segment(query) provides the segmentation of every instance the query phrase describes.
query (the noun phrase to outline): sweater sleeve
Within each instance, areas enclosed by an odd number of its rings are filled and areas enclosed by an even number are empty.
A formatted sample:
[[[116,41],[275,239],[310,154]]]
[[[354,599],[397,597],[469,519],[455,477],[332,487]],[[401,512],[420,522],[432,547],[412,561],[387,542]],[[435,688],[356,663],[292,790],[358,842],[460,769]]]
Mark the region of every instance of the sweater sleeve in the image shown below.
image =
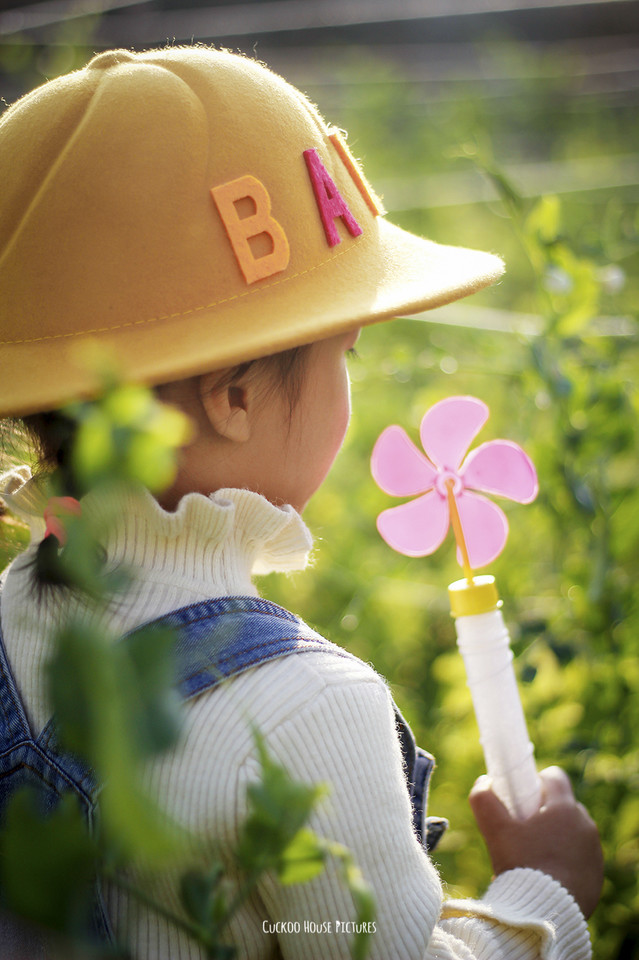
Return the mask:
[[[371,937],[370,960],[497,960],[587,960],[591,952],[586,924],[573,898],[554,879],[535,870],[514,870],[497,877],[482,900],[443,900],[442,886],[435,868],[413,833],[410,806],[389,690],[377,675],[363,665],[359,676],[340,682],[326,682],[316,694],[268,733],[267,746],[296,779],[330,784],[330,795],[318,805],[310,825],[318,834],[348,846],[375,894],[377,909],[375,931]],[[308,884],[283,887],[270,877],[261,884],[260,894],[270,918],[286,925],[273,933],[286,960],[347,960],[355,909],[335,864],[329,864],[325,872]],[[256,764],[250,779],[260,776]],[[314,666],[306,659],[306,670]]]

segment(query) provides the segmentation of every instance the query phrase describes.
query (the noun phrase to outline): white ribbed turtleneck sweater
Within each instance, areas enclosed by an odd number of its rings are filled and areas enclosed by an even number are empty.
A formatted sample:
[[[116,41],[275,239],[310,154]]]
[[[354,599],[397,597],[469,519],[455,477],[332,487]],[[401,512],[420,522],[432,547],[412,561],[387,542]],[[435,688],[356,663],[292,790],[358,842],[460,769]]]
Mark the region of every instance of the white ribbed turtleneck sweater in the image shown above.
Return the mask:
[[[260,729],[273,756],[297,779],[330,784],[330,794],[319,804],[310,825],[318,834],[347,844],[375,892],[377,901],[376,933],[372,937],[370,960],[585,960],[591,955],[586,925],[573,899],[555,880],[534,870],[512,870],[496,878],[481,901],[444,901],[437,871],[414,837],[390,694],[384,682],[368,665],[326,653],[307,653],[267,663],[186,704],[185,732],[179,748],[154,762],[147,771],[148,786],[169,813],[196,834],[198,857],[220,855],[235,883],[232,852],[246,809],[246,786],[260,776],[251,726]],[[175,608],[215,596],[257,594],[251,577],[274,570],[287,571],[304,567],[311,543],[307,528],[292,508],[279,509],[258,495],[245,490],[221,490],[207,498],[193,493],[183,499],[175,513],[166,513],[147,492],[120,494],[105,543],[109,568],[122,564],[135,569],[136,579],[109,612],[109,625],[115,636]],[[295,960],[347,960],[350,935],[336,930],[336,923],[354,919],[354,906],[333,864],[309,884],[283,887],[269,877],[260,884],[259,895],[243,905],[230,926],[228,939],[238,947],[240,960],[264,960],[281,956]],[[6,574],[2,598],[2,628],[10,660],[35,732],[49,719],[44,680],[50,630],[73,609],[72,599],[34,599],[28,570],[19,557]],[[113,887],[106,891],[109,912],[120,935],[126,937],[136,960],[204,960],[204,953],[184,935]],[[37,543],[45,531],[35,493],[29,483],[8,498],[11,508],[31,518],[33,543]],[[170,874],[154,884],[154,895],[173,911],[179,909],[174,877]],[[300,932],[275,933],[269,924],[279,920],[299,922]],[[331,922],[331,933],[304,932],[304,921]],[[103,506],[88,496],[82,506],[99,514]]]

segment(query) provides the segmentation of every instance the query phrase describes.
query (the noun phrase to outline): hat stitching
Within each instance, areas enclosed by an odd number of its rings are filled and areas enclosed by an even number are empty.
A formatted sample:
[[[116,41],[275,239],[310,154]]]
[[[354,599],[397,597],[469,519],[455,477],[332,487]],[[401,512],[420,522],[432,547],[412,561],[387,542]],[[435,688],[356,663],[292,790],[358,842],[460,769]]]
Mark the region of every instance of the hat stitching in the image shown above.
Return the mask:
[[[258,294],[275,286],[308,274],[332,262],[357,247],[349,244],[331,257],[303,271],[281,278],[266,285],[249,289],[241,293],[195,308],[186,311],[139,320],[103,327],[65,333],[54,334],[42,337],[0,341],[0,345],[13,345],[71,338],[79,336],[113,331],[139,325],[183,317],[237,300],[253,294]]]
[[[14,228],[4,244],[0,253],[0,262],[4,261],[14,246],[34,210],[64,162],[66,157],[75,144],[82,130],[95,108],[104,76],[100,76],[83,111],[58,154],[52,162],[37,189],[27,204]]]

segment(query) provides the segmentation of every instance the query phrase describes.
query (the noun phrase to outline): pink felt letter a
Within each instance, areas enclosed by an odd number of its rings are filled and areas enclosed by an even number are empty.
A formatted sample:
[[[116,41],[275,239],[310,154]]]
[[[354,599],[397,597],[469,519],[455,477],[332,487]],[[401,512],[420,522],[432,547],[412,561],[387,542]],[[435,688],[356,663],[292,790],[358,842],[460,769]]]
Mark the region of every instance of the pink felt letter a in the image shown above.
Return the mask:
[[[303,154],[308,170],[328,243],[332,247],[340,243],[340,238],[335,222],[336,218],[341,218],[352,237],[356,237],[362,234],[362,229],[352,215],[345,201],[321,161],[315,148],[306,150]]]

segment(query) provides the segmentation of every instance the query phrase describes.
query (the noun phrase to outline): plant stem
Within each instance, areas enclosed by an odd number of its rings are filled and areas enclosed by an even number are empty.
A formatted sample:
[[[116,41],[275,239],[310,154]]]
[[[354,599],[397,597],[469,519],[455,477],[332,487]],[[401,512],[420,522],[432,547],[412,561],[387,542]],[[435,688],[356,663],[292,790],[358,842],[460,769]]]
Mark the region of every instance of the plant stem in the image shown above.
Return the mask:
[[[208,948],[210,941],[205,928],[187,920],[160,904],[140,888],[124,878],[114,870],[106,869],[103,873],[103,877],[114,884],[124,892],[132,896],[138,901],[166,920],[180,929],[201,944]]]

